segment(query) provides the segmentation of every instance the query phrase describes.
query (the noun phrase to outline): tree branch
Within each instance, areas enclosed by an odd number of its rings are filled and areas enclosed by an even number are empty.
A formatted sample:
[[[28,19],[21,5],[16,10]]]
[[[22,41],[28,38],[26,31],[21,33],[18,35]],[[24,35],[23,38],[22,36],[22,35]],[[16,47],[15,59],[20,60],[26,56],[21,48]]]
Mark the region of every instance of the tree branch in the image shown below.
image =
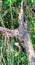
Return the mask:
[[[12,30],[10,30],[6,28],[0,27],[0,34],[4,34],[5,35],[6,34],[11,37],[21,37],[23,35],[20,34],[18,29]]]

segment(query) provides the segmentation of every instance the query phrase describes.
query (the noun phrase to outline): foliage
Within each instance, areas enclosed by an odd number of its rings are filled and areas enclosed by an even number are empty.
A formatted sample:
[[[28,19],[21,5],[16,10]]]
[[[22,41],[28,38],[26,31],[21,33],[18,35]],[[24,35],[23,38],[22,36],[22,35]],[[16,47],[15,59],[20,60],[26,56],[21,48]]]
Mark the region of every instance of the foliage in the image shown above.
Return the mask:
[[[9,6],[9,7],[16,2],[21,2],[21,0],[8,0],[4,2],[4,5],[5,7]]]
[[[7,41],[6,42],[4,42],[5,38],[2,35],[0,35],[0,58],[1,58],[1,62],[0,65],[30,65],[29,62],[28,58],[27,59],[26,52],[23,52],[19,49],[19,47],[15,46],[15,42],[21,43],[17,40],[11,38],[10,39],[7,39]],[[22,0],[3,0],[3,6],[2,6],[3,7],[1,12],[1,16],[3,14],[4,16],[2,17],[3,22],[2,23],[4,23],[4,25],[6,28],[9,28],[9,29],[15,29],[19,27],[19,23],[18,23],[18,15],[21,7],[21,5],[20,5]],[[35,18],[31,11],[32,9],[35,6],[34,4],[35,0],[23,0],[25,2],[26,6],[27,9],[26,9],[26,17],[28,21],[28,25],[30,26],[28,28],[29,33],[30,31],[33,31],[33,32],[31,32],[31,39],[33,43],[33,46],[35,48]],[[2,58],[2,55],[3,55],[3,58]],[[7,10],[9,11],[7,12]],[[5,13],[6,11],[7,13]],[[9,40],[11,40],[9,41]],[[9,10],[8,9],[9,9]],[[8,42],[7,41],[8,41]]]

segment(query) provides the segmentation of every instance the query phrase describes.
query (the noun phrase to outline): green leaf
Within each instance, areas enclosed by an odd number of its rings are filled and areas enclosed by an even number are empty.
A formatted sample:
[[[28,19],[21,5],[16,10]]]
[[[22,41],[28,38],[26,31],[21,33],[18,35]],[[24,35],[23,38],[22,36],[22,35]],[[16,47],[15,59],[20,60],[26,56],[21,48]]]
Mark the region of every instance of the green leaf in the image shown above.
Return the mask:
[[[15,57],[19,56],[19,52],[16,52],[15,55]]]
[[[4,2],[4,6],[7,6],[5,7],[10,6],[15,2],[16,2],[16,0],[8,0]]]
[[[34,49],[35,48],[35,44],[33,44]]]
[[[16,2],[21,2],[23,0],[8,0],[4,2],[4,6],[7,6],[5,7],[10,6]]]
[[[33,38],[35,38],[35,35],[33,35]]]
[[[35,31],[35,27],[32,27],[32,30]]]
[[[31,0],[32,4],[33,2],[34,4],[35,0]]]
[[[2,42],[0,42],[0,48],[2,46]]]
[[[16,2],[16,0],[11,0],[12,3]]]
[[[20,59],[23,61],[25,61],[27,58],[25,55]]]
[[[10,4],[7,0],[7,2],[4,2],[4,6],[6,7],[11,5]]]
[[[31,2],[31,0],[27,0],[28,4],[32,3]]]
[[[35,21],[33,20],[32,21],[33,24]]]
[[[30,63],[27,64],[30,65]]]
[[[16,2],[21,2],[23,0],[16,0]]]

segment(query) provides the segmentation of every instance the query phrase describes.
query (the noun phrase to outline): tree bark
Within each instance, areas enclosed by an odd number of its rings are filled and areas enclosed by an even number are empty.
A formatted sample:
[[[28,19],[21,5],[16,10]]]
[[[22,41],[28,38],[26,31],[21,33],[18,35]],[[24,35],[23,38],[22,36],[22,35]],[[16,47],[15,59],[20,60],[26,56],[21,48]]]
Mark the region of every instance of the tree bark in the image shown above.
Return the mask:
[[[26,7],[24,2],[22,2],[21,5],[21,13],[20,11],[21,15],[21,17],[19,13],[19,19],[20,20],[19,23],[20,24],[19,31],[22,35],[21,40],[24,40],[24,46],[26,50],[26,52],[30,62],[30,65],[35,65],[35,56],[34,49],[33,49],[30,37],[30,34],[26,32],[29,30],[27,30],[28,28],[28,24],[26,23],[28,23],[26,19],[25,10],[26,12]],[[24,31],[25,28],[26,31]]]
[[[30,38],[30,34],[28,33],[27,32],[28,25],[27,22],[26,18],[25,13],[26,8],[24,2],[22,2],[21,7],[21,11],[19,15],[19,21],[18,19],[19,24],[19,28],[14,30],[10,30],[6,28],[0,27],[0,34],[1,34],[11,37],[15,37],[19,39],[21,41],[25,40],[24,41],[24,46],[26,50],[27,55],[29,59],[31,65],[35,65],[35,55],[32,45]],[[26,31],[25,32],[25,30],[26,30]]]

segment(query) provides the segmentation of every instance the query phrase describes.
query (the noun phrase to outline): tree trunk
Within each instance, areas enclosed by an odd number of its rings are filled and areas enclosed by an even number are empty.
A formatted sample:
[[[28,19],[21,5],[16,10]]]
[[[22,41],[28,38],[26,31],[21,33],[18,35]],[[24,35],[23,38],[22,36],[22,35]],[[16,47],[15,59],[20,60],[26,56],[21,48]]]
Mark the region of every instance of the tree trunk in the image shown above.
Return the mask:
[[[5,31],[6,33],[7,31],[7,35],[11,37],[19,37],[17,38],[21,40],[20,41],[24,40],[24,46],[26,50],[27,55],[29,59],[31,65],[35,65],[35,55],[32,45],[30,38],[30,36],[28,32],[27,31],[28,25],[27,24],[25,12],[26,11],[26,7],[24,3],[25,2],[22,2],[21,7],[21,11],[19,15],[19,21],[18,19],[19,23],[19,28],[16,30],[10,30],[6,28],[0,27],[0,34],[4,33],[6,35]],[[0,15],[0,17],[1,17],[1,16]]]
[[[27,31],[29,30],[27,30],[28,26],[26,19],[25,13],[26,9],[24,2],[22,2],[21,7],[21,11],[19,15],[19,21],[20,19],[19,23],[20,27],[19,26],[19,31],[23,36],[22,35],[21,40],[24,40],[24,46],[26,50],[26,52],[30,62],[30,65],[35,65],[35,55],[34,50],[32,46],[31,39],[30,41],[30,36]],[[21,17],[20,15],[21,13]],[[25,30],[26,30],[26,31],[25,32]]]

